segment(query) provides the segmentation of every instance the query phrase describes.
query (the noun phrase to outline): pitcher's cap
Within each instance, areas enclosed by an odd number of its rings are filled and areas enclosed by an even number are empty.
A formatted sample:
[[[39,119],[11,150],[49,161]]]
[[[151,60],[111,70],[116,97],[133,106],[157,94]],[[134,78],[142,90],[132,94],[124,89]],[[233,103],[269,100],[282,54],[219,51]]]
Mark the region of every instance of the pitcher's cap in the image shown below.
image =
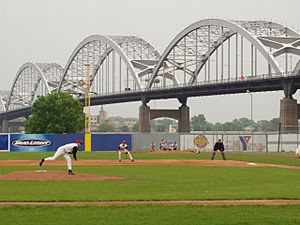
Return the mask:
[[[83,141],[79,139],[75,141],[77,142],[76,143],[84,144],[83,143]]]

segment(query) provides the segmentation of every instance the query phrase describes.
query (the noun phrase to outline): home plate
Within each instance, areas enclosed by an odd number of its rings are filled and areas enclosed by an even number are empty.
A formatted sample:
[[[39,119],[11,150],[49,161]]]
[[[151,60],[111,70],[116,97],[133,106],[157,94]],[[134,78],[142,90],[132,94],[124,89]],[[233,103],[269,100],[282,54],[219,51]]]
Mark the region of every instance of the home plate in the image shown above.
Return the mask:
[[[44,173],[48,171],[46,170],[36,170],[35,172],[40,173]]]
[[[248,163],[248,165],[253,165],[253,166],[257,164],[255,163]]]

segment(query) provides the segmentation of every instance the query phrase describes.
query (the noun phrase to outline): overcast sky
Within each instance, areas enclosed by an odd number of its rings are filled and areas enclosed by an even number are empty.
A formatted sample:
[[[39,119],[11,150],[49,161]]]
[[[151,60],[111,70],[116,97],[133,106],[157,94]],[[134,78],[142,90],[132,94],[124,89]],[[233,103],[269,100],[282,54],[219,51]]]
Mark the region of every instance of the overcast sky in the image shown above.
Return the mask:
[[[64,66],[75,47],[85,38],[93,34],[110,35],[135,35],[143,38],[153,44],[161,53],[176,35],[192,23],[207,18],[220,18],[238,20],[272,19],[286,24],[300,31],[300,1],[290,0],[281,1],[277,0],[251,0],[247,1],[239,0],[216,0],[212,1],[192,0],[179,1],[169,0],[111,0],[107,1],[95,0],[0,0],[0,61],[1,75],[0,90],[6,90],[10,89],[18,69],[26,62],[55,62]],[[245,94],[193,98],[188,99],[191,115],[204,114],[209,122],[220,122],[231,121],[235,118],[250,117],[250,94]],[[279,102],[283,95],[282,91],[269,93],[253,93],[253,117],[255,121],[264,119],[268,120],[279,116]],[[138,106],[142,103],[136,102],[134,103],[119,104],[104,106],[110,116],[138,117]],[[179,105],[175,99],[170,102],[166,101],[150,101],[150,107],[156,109],[165,108],[176,109]],[[129,110],[124,110],[124,105],[128,106]],[[298,91],[294,97],[299,99]],[[99,109],[92,109],[94,113]]]

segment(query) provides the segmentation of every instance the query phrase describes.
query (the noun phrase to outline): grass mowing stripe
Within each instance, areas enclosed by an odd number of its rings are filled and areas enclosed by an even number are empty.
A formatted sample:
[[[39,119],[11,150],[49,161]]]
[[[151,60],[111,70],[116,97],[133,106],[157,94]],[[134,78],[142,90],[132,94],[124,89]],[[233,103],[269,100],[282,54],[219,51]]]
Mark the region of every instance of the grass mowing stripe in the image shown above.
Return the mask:
[[[0,181],[0,201],[101,201],[124,200],[215,200],[222,199],[226,200],[233,199],[300,199],[299,191],[296,187],[300,187],[300,174],[298,170],[293,170],[274,168],[257,168],[207,167],[179,166],[174,166],[166,165],[164,166],[106,166],[92,167],[82,166],[74,168],[75,172],[94,174],[104,176],[118,176],[125,177],[127,180],[117,181],[4,181]],[[19,170],[30,169],[30,167],[5,167],[5,172]],[[57,169],[65,171],[66,167],[51,167],[51,169]]]
[[[21,206],[11,207],[0,207],[0,217],[1,225],[34,225],[38,224],[49,225],[55,224],[56,225],[83,225],[136,225],[140,224],[149,225],[155,225],[159,224],[170,225],[195,224],[216,225],[241,225],[245,224],[258,225],[292,225],[299,224],[298,205],[260,206],[262,205],[240,206],[203,206],[185,205],[175,206],[153,205],[145,205],[141,206],[104,206],[67,207],[69,206],[59,207],[42,206],[34,207]]]
[[[300,166],[300,160],[295,157],[294,153],[287,152],[277,153],[272,153],[248,152],[226,152],[226,157],[231,160],[246,161],[250,162],[278,164],[296,166]],[[204,159],[206,160],[211,158],[211,152],[204,152],[200,154],[196,154],[190,153],[191,154],[173,153],[165,153],[161,154],[143,153],[134,152],[133,155],[136,160],[143,159],[200,159],[198,160]],[[30,159],[39,160],[44,157],[51,156],[54,152],[0,152],[0,164],[2,159]],[[117,160],[118,156],[116,150],[115,152],[79,152],[78,155],[79,160],[82,159],[110,159]],[[215,159],[221,159],[219,152]]]

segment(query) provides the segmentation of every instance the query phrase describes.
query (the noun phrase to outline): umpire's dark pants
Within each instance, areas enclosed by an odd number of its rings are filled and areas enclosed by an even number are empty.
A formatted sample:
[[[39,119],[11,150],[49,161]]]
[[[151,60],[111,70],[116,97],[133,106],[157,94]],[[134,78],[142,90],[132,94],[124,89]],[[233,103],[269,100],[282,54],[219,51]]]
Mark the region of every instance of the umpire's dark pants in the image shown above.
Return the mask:
[[[216,153],[218,150],[214,150],[212,155],[211,160],[214,160]],[[222,157],[223,160],[226,160],[224,151],[220,150]]]

